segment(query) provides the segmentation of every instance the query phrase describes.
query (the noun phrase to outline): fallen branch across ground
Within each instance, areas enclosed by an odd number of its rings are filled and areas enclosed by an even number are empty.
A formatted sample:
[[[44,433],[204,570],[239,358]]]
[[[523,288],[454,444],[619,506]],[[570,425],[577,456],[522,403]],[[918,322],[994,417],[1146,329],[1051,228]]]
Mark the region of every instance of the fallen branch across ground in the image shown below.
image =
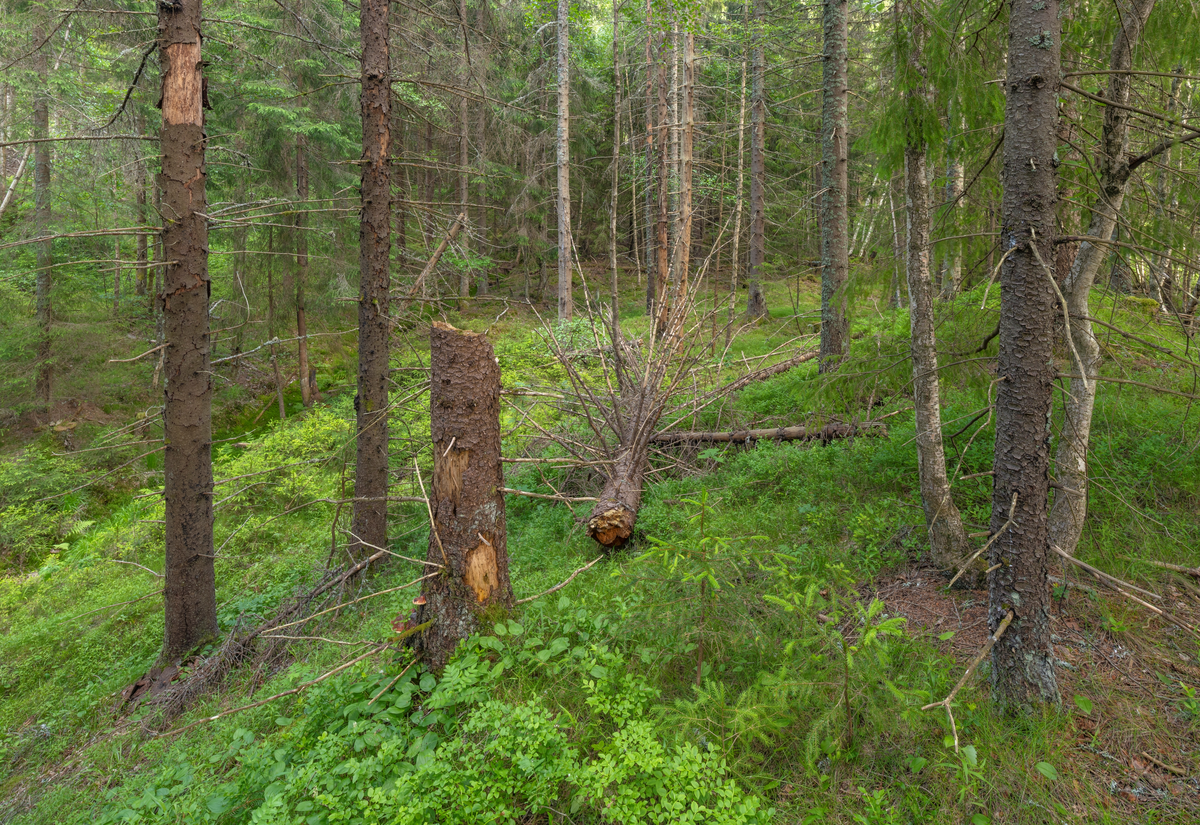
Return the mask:
[[[1007,629],[1014,617],[1014,612],[1010,610],[1002,620],[997,629],[988,639],[983,648],[971,663],[962,677],[946,698],[938,702],[931,703],[922,707],[923,711],[938,707],[944,707],[951,725],[953,735],[955,752],[959,752],[959,741],[955,721],[950,705],[953,700],[975,670],[991,650]]]
[[[719,432],[699,432],[681,431],[657,433],[650,439],[651,443],[662,444],[695,443],[738,443],[762,440],[796,441],[818,440],[824,442],[839,439],[857,437],[886,437],[888,433],[885,425],[879,422],[864,422],[857,424],[831,423],[817,429],[801,426]]]

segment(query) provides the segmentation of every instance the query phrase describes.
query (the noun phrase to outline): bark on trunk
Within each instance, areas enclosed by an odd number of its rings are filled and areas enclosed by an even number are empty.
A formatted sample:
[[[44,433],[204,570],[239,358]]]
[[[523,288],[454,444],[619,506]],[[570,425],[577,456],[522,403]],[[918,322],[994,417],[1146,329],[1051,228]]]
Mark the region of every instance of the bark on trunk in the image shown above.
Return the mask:
[[[655,230],[653,218],[653,198],[655,174],[654,156],[655,130],[655,101],[651,91],[654,74],[653,49],[654,38],[653,31],[652,0],[646,0],[646,44],[645,49],[646,83],[645,189],[644,197],[645,265],[647,276],[646,299],[646,313],[654,318],[657,295],[657,255],[655,247]]]
[[[356,556],[369,554],[369,545],[379,548],[387,546],[388,386],[390,255],[391,238],[389,149],[390,143],[390,100],[391,92],[388,36],[389,0],[363,0],[360,12],[360,32],[362,47],[361,101],[363,152],[361,193],[362,209],[360,231],[359,364],[356,400],[357,462],[351,552]]]
[[[725,347],[730,344],[736,309],[736,296],[739,284],[740,252],[740,241],[742,228],[744,179],[744,144],[746,97],[747,63],[743,55],[739,97],[736,178],[733,233],[732,241],[730,285],[728,316],[725,333]]]
[[[144,227],[148,224],[147,195],[147,173],[146,162],[139,149],[135,167],[135,205],[136,219],[139,227]],[[148,291],[147,286],[149,258],[148,249],[148,235],[140,230],[136,237],[136,251],[137,265],[135,277],[135,295],[144,299]],[[144,118],[138,117],[138,134],[144,134],[145,130]]]
[[[658,39],[659,52],[657,70],[657,124],[658,146],[657,169],[657,216],[655,232],[655,287],[654,310],[657,334],[661,334],[665,329],[670,264],[669,259],[670,252],[668,233],[670,193],[669,174],[669,147],[668,80],[666,60],[666,35],[660,35]]]
[[[761,282],[765,251],[765,56],[763,29],[765,25],[764,0],[755,0],[752,48],[751,131],[750,232],[749,261],[747,276],[748,286],[747,315],[752,319],[766,316],[768,312]]]
[[[466,95],[462,94],[459,99],[458,124],[458,162],[457,191],[460,214],[469,215],[469,133],[468,103]],[[461,85],[465,88],[470,80],[469,48],[467,30],[467,17],[466,0],[459,0],[458,11],[462,41],[462,50],[460,60]],[[467,254],[467,260],[459,271],[459,311],[465,310],[470,294],[471,271],[469,267],[470,253],[470,232],[464,238],[464,250]]]
[[[305,407],[311,406],[318,395],[313,377],[310,373],[308,352],[305,287],[309,262],[306,211],[309,192],[309,180],[305,137],[301,134],[297,139],[297,175],[296,190],[299,203],[295,219],[296,237],[296,309],[298,360],[298,371],[303,403]]]
[[[1087,456],[1101,354],[1090,320],[1089,296],[1102,263],[1109,254],[1108,245],[1082,242],[1063,286],[1070,319],[1071,338],[1087,381],[1072,379],[1069,392],[1065,393],[1064,419],[1055,457],[1055,476],[1059,485],[1049,517],[1050,543],[1073,555],[1080,539],[1087,509]],[[1117,105],[1106,107],[1098,156],[1094,165],[1100,169],[1099,196],[1091,206],[1092,215],[1087,235],[1102,238],[1113,237],[1130,178],[1128,145],[1131,113],[1127,108],[1132,85],[1128,74],[1110,74],[1106,97]],[[1133,48],[1140,42],[1143,29],[1156,0],[1121,0],[1123,26],[1117,30],[1108,68],[1116,73],[1131,69]],[[1081,367],[1075,363],[1072,373]]]
[[[606,549],[617,549],[625,545],[632,536],[643,492],[643,481],[648,462],[648,443],[623,448],[618,455],[607,480],[592,511],[587,527],[588,535]]]
[[[431,434],[434,456],[431,504],[434,519],[426,557],[440,575],[426,582],[423,592],[426,602],[413,618],[417,624],[434,620],[419,641],[428,665],[440,672],[460,642],[478,630],[481,614],[490,608],[510,608],[513,601],[508,569],[504,498],[498,490],[503,486],[499,417],[500,371],[490,344],[484,335],[461,331],[437,321],[431,330]]]
[[[572,280],[572,249],[569,162],[569,106],[570,92],[569,69],[569,0],[558,0],[557,17],[557,63],[558,77],[557,94],[558,102],[556,142],[557,174],[558,268],[558,321],[571,320],[573,313]]]
[[[612,45],[614,80],[613,153],[611,176],[610,207],[610,296],[611,304],[610,313],[611,335],[616,336],[619,332],[619,278],[617,252],[618,241],[617,230],[619,195],[619,175],[621,136],[621,78],[619,58],[619,4],[613,4]],[[634,233],[631,217],[631,235]],[[631,216],[637,207],[631,208]]]
[[[989,627],[993,633],[1010,610],[1016,615],[1008,632],[992,647],[992,693],[999,705],[1013,711],[1039,704],[1060,704],[1050,638],[1048,571],[1050,554],[1048,529],[1049,449],[1053,383],[1057,370],[1053,355],[1055,300],[1051,277],[1040,262],[1054,260],[1056,179],[1055,168],[1057,105],[1061,35],[1058,0],[1014,0],[1010,17],[1003,175],[1002,244],[1013,251],[1002,269],[998,375],[1001,379],[996,404],[996,429],[991,530],[996,537],[989,554]]]
[[[799,426],[720,432],[671,432],[654,434],[650,443],[665,445],[687,443],[748,443],[760,440],[795,441],[820,441],[824,443],[834,440],[858,437],[888,437],[886,425],[881,422],[865,422],[857,424],[833,423],[817,428]]]
[[[919,483],[933,562],[943,570],[957,570],[968,555],[968,543],[960,513],[953,500],[947,475],[941,428],[939,381],[933,301],[933,287],[930,269],[930,224],[929,191],[926,181],[926,146],[919,143],[910,143],[905,150],[905,170],[907,194],[907,280],[910,299],[910,348],[913,365],[913,386]],[[909,134],[920,134],[919,130],[910,129]]]
[[[51,209],[50,202],[51,168],[51,144],[45,141],[49,136],[49,75],[43,26],[37,25],[33,37],[38,48],[35,54],[35,68],[38,86],[35,93],[33,115],[33,139],[43,141],[34,145],[35,234],[44,239],[36,245],[36,320],[39,331],[36,348],[37,371],[35,397],[42,404],[48,407],[51,401],[53,370],[51,359],[51,334],[52,312],[51,296],[53,259],[50,232]]]
[[[695,58],[695,41],[694,34],[689,26],[684,32],[682,110],[682,126],[680,168],[680,231],[676,256],[678,260],[673,300],[682,306],[686,301],[689,290],[690,257],[693,229],[693,194],[692,189],[693,173],[694,112]]]
[[[945,186],[945,199],[952,218],[954,211],[960,211],[964,202],[959,199],[965,183],[964,167],[955,136],[950,134],[947,138],[947,178]],[[962,256],[959,241],[949,242],[943,254],[942,264],[941,293],[943,298],[952,298],[960,292],[962,272]],[[950,121],[955,127],[959,126],[952,111]],[[946,225],[951,229],[957,224],[949,220]],[[959,234],[952,230],[945,234]]]
[[[162,210],[167,218],[162,233],[163,257],[166,262],[161,296],[166,347],[164,416],[165,466],[165,622],[164,659],[172,659],[217,636],[213,535],[213,480],[211,464],[211,378],[208,302],[210,286],[207,264],[206,181],[200,0],[183,0],[171,7],[160,3],[158,21],[162,88],[161,92]]]
[[[848,333],[846,289],[848,274],[848,82],[849,44],[847,0],[824,0],[823,28],[824,32],[823,72],[821,237],[822,245],[822,311],[819,371],[824,372],[836,369],[848,351]]]
[[[268,228],[268,252],[266,268],[267,279],[268,325],[268,336],[273,342],[277,337],[277,329],[273,280],[274,263],[273,236],[273,226]],[[281,421],[286,419],[286,411],[283,380],[279,363],[278,344],[272,343],[270,347],[271,361],[273,371],[279,416]]]

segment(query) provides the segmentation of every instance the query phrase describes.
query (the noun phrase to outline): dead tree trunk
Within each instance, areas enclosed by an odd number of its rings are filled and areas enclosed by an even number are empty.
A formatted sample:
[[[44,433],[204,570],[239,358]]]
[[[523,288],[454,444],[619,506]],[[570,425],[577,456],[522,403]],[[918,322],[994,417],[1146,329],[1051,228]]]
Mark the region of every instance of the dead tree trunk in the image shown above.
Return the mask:
[[[390,100],[391,90],[388,39],[389,0],[363,0],[360,12],[360,31],[362,46],[361,85],[361,109],[363,149],[361,190],[359,332],[357,396],[355,400],[357,448],[352,553],[365,555],[368,547],[382,548],[387,544],[388,397],[390,252],[391,238],[389,146],[390,142]]]
[[[764,0],[754,0],[752,54],[750,194],[750,239],[749,250],[747,315],[752,319],[766,316],[768,312],[762,287],[762,270],[765,258],[765,54],[763,29],[765,25]]]
[[[165,458],[165,626],[164,659],[174,658],[218,635],[215,592],[211,450],[211,406],[212,392],[209,337],[205,153],[200,0],[184,0],[169,7],[160,3],[158,16],[161,75],[162,211],[165,217],[162,239],[165,268],[162,299],[166,348],[164,424]]]
[[[1061,24],[1058,0],[1016,0],[1009,23],[1006,122],[1003,171],[1002,242],[1012,252],[1002,268],[996,423],[991,531],[994,537],[989,556],[989,629],[994,633],[1011,610],[1016,615],[1008,632],[993,646],[991,685],[996,703],[1011,710],[1060,702],[1050,637],[1048,572],[1050,551],[1048,528],[1049,452],[1053,383],[1057,373],[1053,352],[1055,299],[1052,275],[1044,263],[1054,260],[1056,177],[1055,168],[1057,105],[1060,77]]]
[[[431,330],[431,435],[435,460],[430,501],[433,517],[427,559],[440,574],[424,583],[424,604],[413,617],[418,625],[432,619],[434,623],[423,633],[419,644],[429,665],[440,672],[460,642],[478,629],[482,612],[492,607],[509,608],[513,602],[508,570],[504,498],[497,490],[503,486],[499,417],[500,372],[490,343],[484,335],[459,330],[437,321]]]
[[[824,45],[823,68],[821,237],[822,255],[822,309],[819,370],[823,372],[835,369],[847,353],[848,339],[846,286],[848,275],[848,79],[849,45],[847,0],[824,0]]]
[[[52,315],[51,294],[53,257],[50,230],[51,145],[49,141],[49,75],[44,30],[40,23],[33,32],[36,48],[35,65],[38,84],[34,99],[33,120],[33,137],[40,141],[34,147],[35,234],[43,239],[36,246],[36,322],[39,330],[36,347],[36,357],[38,365],[35,390],[36,400],[47,407],[50,403],[53,368],[51,360],[51,331]]]
[[[570,152],[569,147],[569,116],[570,94],[569,65],[569,0],[558,0],[557,37],[558,102],[556,144],[557,168],[557,191],[556,195],[558,230],[558,321],[571,320],[573,313],[572,284],[572,246],[569,177]]]

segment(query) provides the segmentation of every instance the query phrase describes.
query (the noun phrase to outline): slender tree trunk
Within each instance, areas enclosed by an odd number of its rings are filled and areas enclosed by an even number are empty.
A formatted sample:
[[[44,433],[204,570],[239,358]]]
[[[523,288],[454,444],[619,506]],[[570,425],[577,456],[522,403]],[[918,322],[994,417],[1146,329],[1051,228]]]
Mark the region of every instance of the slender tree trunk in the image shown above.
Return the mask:
[[[121,247],[119,238],[114,240],[114,277],[113,284],[114,288],[113,299],[113,311],[114,317],[118,315],[120,310],[122,269],[121,260]]]
[[[823,65],[821,237],[822,241],[822,313],[819,372],[835,370],[848,352],[848,331],[846,290],[848,274],[848,71],[849,57],[848,0],[824,0],[824,51]]]
[[[682,128],[680,156],[680,201],[681,223],[678,256],[679,263],[676,275],[675,299],[681,306],[687,299],[689,288],[689,276],[693,226],[693,150],[695,121],[694,110],[695,62],[695,38],[689,23],[683,32],[684,44],[683,51]]]
[[[142,156],[141,147],[137,148],[138,155],[135,165],[135,214],[139,227],[145,227],[148,222],[147,197],[147,171],[145,158]],[[149,262],[148,245],[148,235],[140,230],[136,237],[136,250],[137,266],[135,276],[135,295],[144,298],[147,294],[148,266]],[[139,116],[138,121],[138,134],[145,134],[145,119]]]
[[[211,462],[211,404],[212,394],[208,304],[210,285],[207,263],[206,184],[200,0],[183,0],[173,7],[159,6],[159,44],[162,84],[161,171],[160,182],[165,220],[162,237],[165,272],[161,295],[165,337],[165,402],[164,406],[165,476],[165,635],[163,658],[168,661],[219,635],[216,611],[213,536],[213,480]]]
[[[431,425],[434,465],[430,502],[434,518],[426,557],[439,575],[426,581],[423,592],[426,602],[412,618],[415,624],[434,621],[420,638],[425,660],[435,670],[442,670],[459,643],[479,629],[482,614],[490,608],[511,608],[513,598],[508,568],[504,497],[498,490],[503,486],[499,417],[500,372],[490,343],[484,335],[459,330],[437,321],[431,331],[431,363],[433,379],[430,393]]]
[[[750,228],[747,315],[751,318],[765,317],[768,312],[762,285],[765,244],[765,53],[764,45],[765,7],[764,0],[754,0],[752,47],[751,135]]]
[[[1072,379],[1064,402],[1064,419],[1055,457],[1055,476],[1059,485],[1049,517],[1049,542],[1071,555],[1075,552],[1087,512],[1087,456],[1101,354],[1090,320],[1089,295],[1101,265],[1110,252],[1106,245],[1082,242],[1063,286],[1070,316],[1071,339],[1087,380]],[[1117,31],[1110,60],[1110,71],[1106,98],[1115,104],[1105,108],[1100,150],[1094,166],[1100,170],[1099,196],[1093,204],[1088,236],[1110,238],[1119,229],[1117,222],[1128,187],[1130,173],[1128,149],[1131,113],[1127,108],[1131,91],[1130,75],[1122,73],[1131,69],[1133,48],[1139,44],[1144,27],[1156,0],[1119,0],[1123,24]],[[1081,365],[1073,362],[1073,374]]]
[[[388,33],[389,0],[362,0],[360,8],[360,31],[362,47],[361,108],[363,142],[360,241],[359,356],[356,408],[357,457],[353,525],[352,553],[357,556],[366,554],[370,547],[387,547],[388,427],[389,307],[391,237],[389,148],[391,90]]]
[[[306,208],[309,195],[309,176],[307,158],[307,139],[301,134],[297,137],[296,156],[296,192],[299,203],[295,218],[296,238],[296,312],[299,380],[304,407],[310,407],[316,398],[316,387],[310,374],[308,351],[305,289],[309,264]]]
[[[488,143],[488,107],[481,103],[478,107],[478,130],[477,199],[478,227],[481,257],[487,255],[488,247],[488,216],[486,163]],[[487,89],[486,75],[488,59],[487,55],[488,35],[488,11],[487,0],[481,0],[478,16],[477,30],[482,36],[476,45],[475,65],[476,81],[482,93]],[[486,266],[479,266],[476,271],[477,295],[486,295],[489,291],[489,272]]]
[[[569,139],[570,95],[569,58],[569,0],[558,0],[557,15],[557,97],[558,101],[556,143],[557,177],[558,265],[558,320],[563,321],[571,320],[573,314],[571,210],[569,165],[570,161]]]
[[[947,154],[945,194],[946,208],[951,214],[962,209],[963,204],[959,197],[962,193],[965,183],[964,168],[958,144],[958,140],[954,134],[948,134],[946,144]],[[962,272],[962,256],[959,242],[954,241],[947,244],[942,257],[941,293],[943,298],[952,298],[960,292]],[[951,129],[960,128],[956,114],[952,111],[949,117]],[[947,222],[947,226],[952,228],[956,225],[952,222]],[[951,231],[945,234],[959,234]]]
[[[1056,176],[1054,168],[1061,36],[1058,0],[1014,0],[1009,24],[1006,123],[1004,143],[1002,241],[1013,252],[1002,268],[994,479],[991,531],[995,537],[989,556],[989,627],[994,633],[1010,611],[1015,615],[1011,625],[992,649],[992,690],[997,703],[1013,711],[1027,706],[1060,703],[1050,638],[1048,573],[1050,548],[1048,528],[1049,450],[1053,383],[1058,370],[1053,355],[1055,300],[1052,275],[1043,264],[1054,259]]]
[[[1171,298],[1171,243],[1168,239],[1171,234],[1171,223],[1168,217],[1168,183],[1172,175],[1171,168],[1171,150],[1167,149],[1162,156],[1161,166],[1157,171],[1157,178],[1155,205],[1155,213],[1158,230],[1164,237],[1162,251],[1154,256],[1150,271],[1151,296],[1158,302],[1161,315],[1165,316],[1171,312],[1172,303]],[[1167,120],[1174,120],[1182,79],[1174,76],[1172,82],[1167,104]],[[1177,74],[1183,74],[1183,66],[1178,66],[1174,69]]]
[[[896,218],[895,198],[892,190],[897,188],[894,180],[889,184],[888,195],[888,205],[891,221],[893,234],[892,239],[894,263],[894,269],[888,297],[888,307],[894,309],[903,306],[901,295],[901,285],[900,268],[905,265],[905,256],[903,251],[906,247],[906,242],[902,237],[899,231],[899,224]]]
[[[905,148],[906,209],[907,223],[907,281],[910,298],[910,348],[913,365],[913,385],[919,484],[934,563],[944,570],[956,570],[968,556],[968,542],[959,511],[953,500],[946,470],[945,453],[942,439],[938,363],[933,303],[934,291],[930,268],[931,253],[929,188],[927,182],[927,150],[920,121],[928,96],[927,87],[908,91],[908,143]],[[908,59],[915,75],[925,78],[926,72],[921,52],[925,35],[922,21],[916,20]]]
[[[51,210],[50,197],[51,175],[51,143],[38,142],[34,149],[35,234],[42,239],[36,246],[36,320],[39,331],[36,348],[38,366],[35,390],[35,397],[39,403],[48,407],[51,400],[53,373],[51,357],[51,335],[52,313],[51,293],[53,277],[52,241],[50,232]],[[49,136],[49,74],[44,29],[40,24],[35,29],[33,35],[37,50],[34,57],[38,85],[34,95],[33,126],[33,139],[45,141]]]
[[[468,102],[465,93],[459,96],[458,127],[458,163],[457,190],[460,213],[469,217],[469,137]],[[461,83],[464,88],[468,85],[470,78],[469,46],[467,30],[467,13],[466,0],[459,0],[458,10],[461,36],[463,41],[460,62]],[[459,310],[464,311],[470,295],[470,282],[472,273],[468,262],[459,270]],[[469,230],[464,237],[464,250],[470,259],[470,234]]]
[[[646,90],[645,183],[644,208],[645,240],[645,266],[647,274],[646,301],[646,311],[651,317],[655,317],[657,298],[657,263],[656,234],[652,199],[655,188],[655,100],[652,90],[655,86],[656,71],[653,56],[653,44],[655,40],[653,25],[652,0],[646,0],[646,42],[645,53],[646,71],[645,86]]]
[[[610,205],[610,269],[611,275],[610,290],[612,335],[617,336],[619,329],[619,310],[618,306],[619,286],[619,276],[617,252],[618,242],[617,232],[619,196],[619,171],[621,140],[621,78],[619,58],[619,4],[613,4],[612,45],[614,82],[613,144],[611,178]]]
[[[738,147],[737,151],[734,222],[732,241],[730,285],[728,316],[725,334],[725,346],[729,348],[736,309],[736,298],[739,282],[739,272],[741,264],[740,249],[744,196],[744,147],[746,96],[747,62],[743,54],[739,100],[737,142]]]
[[[267,279],[268,323],[268,338],[273,341],[277,338],[277,318],[275,308],[275,297],[273,280],[274,260],[273,237],[273,226],[268,226],[268,252],[266,268]],[[279,415],[281,421],[286,419],[286,412],[283,381],[279,363],[278,345],[272,342],[270,349]]]
[[[655,238],[656,263],[655,268],[655,331],[660,334],[665,330],[670,268],[669,220],[670,206],[670,130],[668,96],[669,92],[669,78],[667,64],[667,38],[664,32],[658,39],[657,80],[657,116],[656,121],[658,141],[657,170],[657,214]]]

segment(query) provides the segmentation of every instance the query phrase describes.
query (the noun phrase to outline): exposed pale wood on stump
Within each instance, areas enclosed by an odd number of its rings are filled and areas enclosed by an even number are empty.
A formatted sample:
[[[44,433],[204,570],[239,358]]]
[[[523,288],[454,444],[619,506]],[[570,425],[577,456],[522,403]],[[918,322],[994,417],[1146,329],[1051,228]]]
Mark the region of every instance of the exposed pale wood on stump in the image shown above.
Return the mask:
[[[433,522],[427,559],[442,568],[439,575],[427,581],[423,593],[427,603],[418,609],[417,624],[434,618],[434,624],[422,634],[419,644],[430,666],[440,670],[450,658],[459,642],[478,630],[481,614],[491,607],[511,608],[513,596],[508,570],[499,423],[500,371],[491,345],[484,335],[459,330],[436,321],[431,331],[431,433],[434,455],[434,472],[430,499]]]

